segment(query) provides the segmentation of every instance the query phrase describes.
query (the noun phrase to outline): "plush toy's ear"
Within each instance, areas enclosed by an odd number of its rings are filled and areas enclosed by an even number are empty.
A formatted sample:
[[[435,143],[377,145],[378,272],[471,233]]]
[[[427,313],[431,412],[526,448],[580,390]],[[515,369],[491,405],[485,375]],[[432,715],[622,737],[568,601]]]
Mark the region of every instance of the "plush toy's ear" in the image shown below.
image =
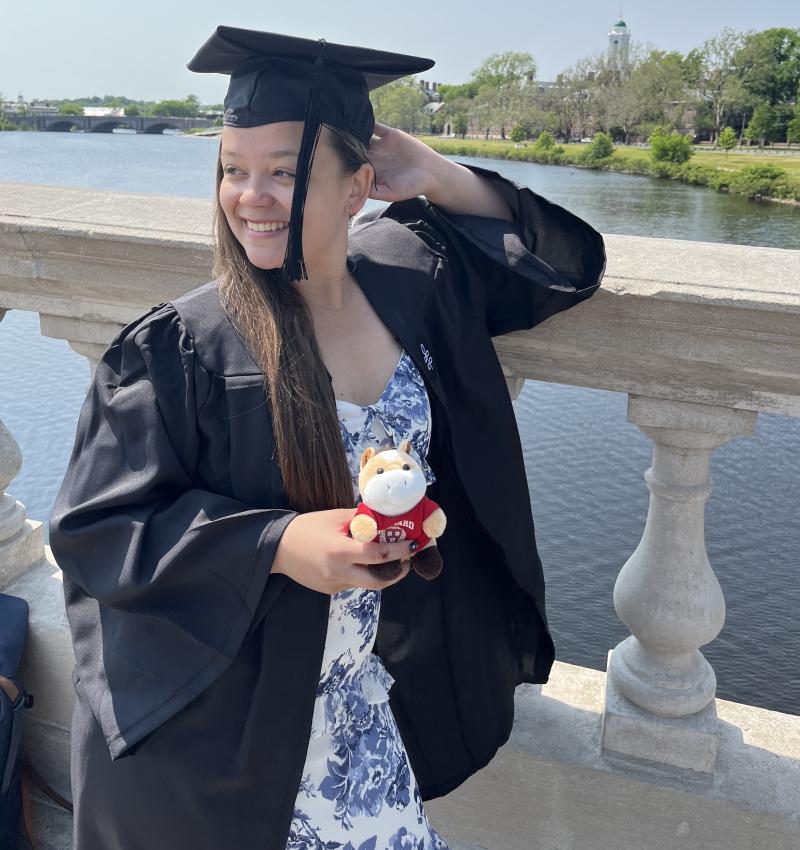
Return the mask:
[[[405,439],[401,441],[399,446],[399,450],[410,455],[411,443],[409,439]]]
[[[360,465],[360,469],[363,469],[364,467],[374,455],[376,453],[374,447],[369,447],[365,449],[361,456]]]

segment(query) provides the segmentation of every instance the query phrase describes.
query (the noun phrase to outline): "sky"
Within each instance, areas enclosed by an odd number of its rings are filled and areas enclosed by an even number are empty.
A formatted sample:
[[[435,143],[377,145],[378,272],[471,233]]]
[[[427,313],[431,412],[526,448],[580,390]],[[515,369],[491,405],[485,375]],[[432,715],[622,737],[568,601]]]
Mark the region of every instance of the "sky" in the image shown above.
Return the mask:
[[[189,73],[185,65],[218,24],[262,30],[435,58],[437,64],[420,78],[439,82],[462,83],[489,55],[509,50],[529,52],[537,62],[537,79],[551,80],[567,66],[606,47],[608,30],[621,13],[635,42],[684,53],[720,32],[724,24],[739,30],[800,26],[800,6],[796,0],[731,0],[723,5],[684,0],[628,3],[576,0],[563,4],[525,0],[471,3],[466,0],[431,0],[425,3],[354,2],[323,0],[301,0],[273,4],[243,0],[223,4],[209,0],[140,0],[126,3],[95,0],[40,0],[24,4],[18,0],[0,0],[0,93],[6,99],[72,98],[110,94],[145,100],[180,98],[193,93],[206,105],[223,101],[227,76]]]

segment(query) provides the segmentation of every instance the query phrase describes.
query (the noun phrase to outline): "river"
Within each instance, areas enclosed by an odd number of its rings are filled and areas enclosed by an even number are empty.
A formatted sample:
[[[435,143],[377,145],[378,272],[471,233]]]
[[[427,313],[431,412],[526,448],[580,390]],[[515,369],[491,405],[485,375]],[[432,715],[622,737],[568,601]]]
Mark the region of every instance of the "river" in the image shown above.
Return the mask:
[[[641,538],[650,494],[642,477],[651,460],[652,444],[637,427],[626,421],[626,394],[530,381],[514,403],[524,450],[539,550],[545,568],[548,613],[559,660],[605,670],[607,651],[629,634],[615,614],[612,598],[615,577]],[[712,491],[706,507],[707,554],[724,591],[727,611],[722,633],[701,650],[716,670],[719,697],[800,715],[800,583],[797,578],[800,531],[800,420],[761,413],[753,437],[736,438],[711,454]],[[785,205],[753,202],[701,188],[646,177],[506,161],[452,157],[497,170],[583,217],[602,232],[800,249],[800,210]],[[24,363],[24,369],[4,369],[0,389],[0,416],[23,450],[23,468],[6,490],[25,504],[29,517],[46,522],[72,447],[78,415],[90,375],[88,363],[63,341],[40,336],[37,315],[12,310],[0,324],[0,363]],[[216,143],[215,139],[167,136],[0,132],[0,180],[193,197],[212,197]]]

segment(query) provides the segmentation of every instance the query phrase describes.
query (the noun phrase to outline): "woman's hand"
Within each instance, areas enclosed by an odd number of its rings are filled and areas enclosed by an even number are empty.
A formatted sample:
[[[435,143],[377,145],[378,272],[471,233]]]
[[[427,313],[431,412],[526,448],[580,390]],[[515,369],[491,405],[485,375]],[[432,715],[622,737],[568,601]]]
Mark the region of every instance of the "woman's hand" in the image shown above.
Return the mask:
[[[402,580],[409,572],[411,554],[406,541],[391,544],[376,542],[360,543],[347,536],[349,524],[357,508],[348,508],[299,513],[286,527],[281,537],[271,569],[271,573],[283,573],[306,587],[330,595],[354,587],[361,587],[378,590]],[[405,561],[401,575],[391,581],[380,581],[372,578],[365,564],[379,564],[398,559]]]
[[[368,155],[375,170],[375,186],[368,196],[373,199],[390,202],[406,200],[421,195],[426,195],[435,186],[439,185],[441,171],[451,163],[421,141],[398,129],[376,122],[373,136],[368,149]]]

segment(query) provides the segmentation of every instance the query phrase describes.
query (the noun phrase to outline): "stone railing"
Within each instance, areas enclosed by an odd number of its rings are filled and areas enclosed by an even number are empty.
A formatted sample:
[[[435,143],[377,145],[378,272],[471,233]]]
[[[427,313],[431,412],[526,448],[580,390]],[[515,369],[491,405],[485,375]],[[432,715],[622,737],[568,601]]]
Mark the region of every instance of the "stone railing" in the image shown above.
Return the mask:
[[[724,598],[706,554],[703,513],[712,488],[708,470],[711,451],[735,437],[753,434],[758,411],[800,416],[800,251],[607,235],[608,267],[603,287],[592,299],[529,330],[494,339],[513,397],[527,378],[628,393],[628,420],[638,425],[654,443],[652,466],[643,471],[651,500],[641,542],[622,564],[612,597],[615,610],[632,634],[608,652],[608,674],[557,662],[547,685],[518,687],[514,733],[490,765],[444,798],[426,804],[433,821],[456,848],[631,848],[797,848],[800,844],[800,718],[715,698],[716,677],[699,648],[718,636],[726,616]],[[210,202],[0,183],[0,318],[9,308],[38,312],[43,335],[65,339],[94,365],[117,330],[151,306],[204,283],[210,275]],[[57,568],[41,537],[41,527],[6,490],[22,464],[18,446],[0,422],[0,585],[31,602],[31,640],[23,672],[29,689],[39,695],[26,736],[26,747],[58,790],[69,794],[69,718],[74,697],[70,678],[72,659]],[[64,824],[42,798],[36,816],[52,847],[65,847]],[[5,381],[24,378],[6,365]]]

